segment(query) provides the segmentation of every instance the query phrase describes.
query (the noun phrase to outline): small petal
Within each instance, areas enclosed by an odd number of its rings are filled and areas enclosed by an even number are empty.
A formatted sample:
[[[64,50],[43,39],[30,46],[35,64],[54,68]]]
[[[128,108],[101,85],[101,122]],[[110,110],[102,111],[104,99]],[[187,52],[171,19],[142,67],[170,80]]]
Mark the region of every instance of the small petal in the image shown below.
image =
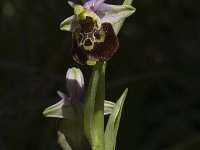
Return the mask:
[[[70,69],[69,68],[66,74],[66,82],[67,88],[69,92],[69,95],[72,100],[72,102],[79,101],[80,101],[82,95],[84,90],[84,80],[83,75],[80,69],[74,68],[74,67]]]
[[[69,17],[62,22],[61,21],[60,28],[62,30],[69,31],[73,32],[76,28],[80,28],[80,27],[79,23],[78,23],[75,15],[74,15],[70,17]]]
[[[135,12],[136,9],[129,5],[112,5],[103,3],[98,9],[99,11],[98,10],[97,14],[100,18],[101,19],[101,23],[107,22],[108,23],[114,24],[121,20],[126,18],[127,17],[131,15]]]
[[[73,3],[75,2],[69,1],[68,0],[68,4],[73,8],[76,8],[74,7],[78,4]]]
[[[61,98],[65,100],[69,100],[70,102],[71,98],[70,98],[65,95],[65,94],[60,91],[57,91],[57,93],[60,97]]]

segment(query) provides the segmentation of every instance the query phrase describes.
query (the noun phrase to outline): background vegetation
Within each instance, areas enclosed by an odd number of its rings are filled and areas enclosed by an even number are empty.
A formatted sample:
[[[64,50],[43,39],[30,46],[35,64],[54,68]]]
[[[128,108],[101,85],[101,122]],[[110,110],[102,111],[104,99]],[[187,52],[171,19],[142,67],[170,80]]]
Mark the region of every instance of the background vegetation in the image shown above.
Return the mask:
[[[120,49],[108,63],[107,68],[107,84],[106,99],[115,101],[126,87],[129,87],[129,92],[124,107],[118,137],[117,146],[117,150],[200,150],[200,10],[199,12],[200,1],[190,0],[169,0],[165,1],[157,0],[135,0],[133,6],[137,8],[136,13],[131,17],[127,19],[119,35],[120,45]],[[69,55],[71,44],[71,33],[58,30],[60,22],[72,14],[73,10],[68,5],[66,0],[0,0],[0,6],[0,116],[0,150],[52,150],[59,149],[57,142],[55,128],[56,119],[43,117],[42,114],[43,109],[52,104],[56,103],[59,99],[56,93],[57,90],[66,91],[65,82],[65,74],[68,68],[73,66],[80,67],[83,71],[87,82],[91,72],[91,68],[87,66],[80,66],[75,63]],[[122,1],[116,0],[114,3],[120,4]]]

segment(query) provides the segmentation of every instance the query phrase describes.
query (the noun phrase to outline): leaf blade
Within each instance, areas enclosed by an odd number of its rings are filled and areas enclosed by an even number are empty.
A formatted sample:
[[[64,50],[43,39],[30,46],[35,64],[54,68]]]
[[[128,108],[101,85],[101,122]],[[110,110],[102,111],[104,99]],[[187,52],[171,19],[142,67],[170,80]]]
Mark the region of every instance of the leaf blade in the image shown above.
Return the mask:
[[[120,119],[121,117],[122,109],[128,90],[129,89],[126,89],[118,100],[114,107],[112,112],[110,116],[106,127],[105,134],[105,150],[115,150],[116,140],[118,130],[119,126]]]

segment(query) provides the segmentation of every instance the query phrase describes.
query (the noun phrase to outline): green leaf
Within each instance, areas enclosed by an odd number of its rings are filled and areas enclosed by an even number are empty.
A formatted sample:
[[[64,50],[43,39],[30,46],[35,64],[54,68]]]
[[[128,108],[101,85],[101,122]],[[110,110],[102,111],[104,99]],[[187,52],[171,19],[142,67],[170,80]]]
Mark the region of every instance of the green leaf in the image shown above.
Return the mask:
[[[124,101],[126,97],[128,90],[129,89],[126,89],[118,100],[114,107],[112,112],[110,116],[106,127],[105,134],[105,150],[115,150],[116,140],[119,124],[121,116],[123,104],[124,104]]]

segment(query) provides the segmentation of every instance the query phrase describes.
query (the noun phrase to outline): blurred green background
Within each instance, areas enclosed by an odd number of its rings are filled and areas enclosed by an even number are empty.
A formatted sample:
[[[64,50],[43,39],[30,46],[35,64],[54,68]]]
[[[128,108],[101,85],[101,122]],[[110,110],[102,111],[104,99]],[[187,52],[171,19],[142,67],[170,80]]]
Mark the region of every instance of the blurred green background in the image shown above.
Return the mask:
[[[135,14],[127,19],[119,35],[120,47],[118,51],[108,63],[107,67],[106,82],[106,99],[116,101],[126,87],[129,87],[129,92],[124,107],[117,140],[117,150],[200,150],[200,10],[199,12],[200,1],[190,0],[169,0],[165,1],[157,0],[135,0],[133,5],[137,10]],[[60,148],[57,144],[55,127],[56,119],[43,117],[42,112],[46,107],[57,102],[59,98],[56,93],[57,89],[66,92],[65,81],[65,74],[68,68],[73,66],[80,67],[83,72],[87,84],[92,69],[88,66],[80,66],[73,61],[69,54],[71,46],[71,33],[62,31],[59,28],[60,22],[72,15],[73,11],[68,5],[66,0],[0,0],[0,7],[0,122],[0,150],[55,150]],[[122,2],[118,0],[113,3],[119,4]]]

